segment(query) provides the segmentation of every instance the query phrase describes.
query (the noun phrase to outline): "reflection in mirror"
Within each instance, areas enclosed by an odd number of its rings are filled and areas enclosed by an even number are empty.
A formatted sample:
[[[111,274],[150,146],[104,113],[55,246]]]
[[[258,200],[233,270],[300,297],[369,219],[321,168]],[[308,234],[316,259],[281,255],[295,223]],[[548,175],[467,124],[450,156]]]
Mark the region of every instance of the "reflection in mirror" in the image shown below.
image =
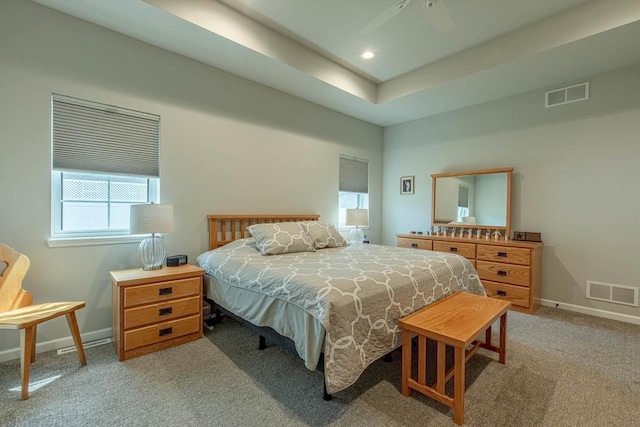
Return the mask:
[[[471,224],[481,227],[492,227],[508,229],[510,224],[510,185],[512,168],[431,175],[433,179],[433,188],[432,225],[455,224]]]

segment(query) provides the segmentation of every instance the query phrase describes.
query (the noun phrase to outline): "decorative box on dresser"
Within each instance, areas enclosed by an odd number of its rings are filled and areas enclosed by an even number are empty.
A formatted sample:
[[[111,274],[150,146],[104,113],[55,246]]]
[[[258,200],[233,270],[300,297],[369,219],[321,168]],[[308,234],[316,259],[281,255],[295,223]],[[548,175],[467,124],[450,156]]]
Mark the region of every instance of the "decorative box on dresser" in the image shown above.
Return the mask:
[[[507,300],[512,303],[511,309],[532,314],[540,307],[541,278],[542,242],[491,240],[461,237],[446,237],[429,235],[397,234],[397,246],[403,247],[454,253],[463,256],[472,262],[486,291],[488,296]]]
[[[112,284],[113,314],[112,340],[120,361],[128,359],[184,343],[202,338],[202,295],[204,270],[189,264],[147,271],[140,268],[115,271],[110,272]]]

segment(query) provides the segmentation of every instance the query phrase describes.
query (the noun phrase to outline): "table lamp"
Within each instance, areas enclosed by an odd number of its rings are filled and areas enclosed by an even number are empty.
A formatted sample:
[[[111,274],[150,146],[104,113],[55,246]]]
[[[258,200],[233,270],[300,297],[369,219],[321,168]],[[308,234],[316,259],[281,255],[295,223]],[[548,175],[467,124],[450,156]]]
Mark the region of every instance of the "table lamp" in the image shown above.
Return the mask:
[[[131,205],[130,210],[130,234],[152,234],[148,237],[141,241],[138,251],[142,261],[144,270],[152,270],[161,269],[166,256],[166,247],[162,238],[156,236],[156,233],[165,233],[175,231],[173,209],[173,205],[151,203],[147,204]]]
[[[356,226],[351,232],[349,238],[349,243],[353,244],[358,243],[362,243],[364,239],[364,231],[358,227],[369,225],[368,220],[368,209],[346,209],[346,218],[345,225],[350,226]]]

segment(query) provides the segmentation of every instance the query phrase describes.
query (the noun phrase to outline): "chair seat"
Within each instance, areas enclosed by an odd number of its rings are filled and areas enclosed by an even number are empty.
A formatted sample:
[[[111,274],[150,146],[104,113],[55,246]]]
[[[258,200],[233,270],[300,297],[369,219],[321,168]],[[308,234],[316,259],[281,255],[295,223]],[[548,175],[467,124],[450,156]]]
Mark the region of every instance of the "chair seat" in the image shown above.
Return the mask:
[[[0,314],[0,329],[21,329],[29,327],[45,321],[74,311],[81,308],[85,307],[85,302],[79,301],[73,302],[60,302],[37,304],[27,306]]]

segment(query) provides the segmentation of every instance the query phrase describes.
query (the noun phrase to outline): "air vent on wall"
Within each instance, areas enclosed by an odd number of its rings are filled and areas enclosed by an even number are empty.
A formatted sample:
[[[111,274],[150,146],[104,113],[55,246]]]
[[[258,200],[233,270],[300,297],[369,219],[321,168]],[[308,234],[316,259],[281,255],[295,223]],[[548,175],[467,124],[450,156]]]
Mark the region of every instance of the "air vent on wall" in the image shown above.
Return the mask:
[[[587,281],[586,292],[586,297],[590,299],[598,300],[638,307],[638,289],[639,288],[591,281]]]
[[[545,108],[553,107],[570,103],[589,99],[589,82],[585,82],[574,85],[545,92]]]

